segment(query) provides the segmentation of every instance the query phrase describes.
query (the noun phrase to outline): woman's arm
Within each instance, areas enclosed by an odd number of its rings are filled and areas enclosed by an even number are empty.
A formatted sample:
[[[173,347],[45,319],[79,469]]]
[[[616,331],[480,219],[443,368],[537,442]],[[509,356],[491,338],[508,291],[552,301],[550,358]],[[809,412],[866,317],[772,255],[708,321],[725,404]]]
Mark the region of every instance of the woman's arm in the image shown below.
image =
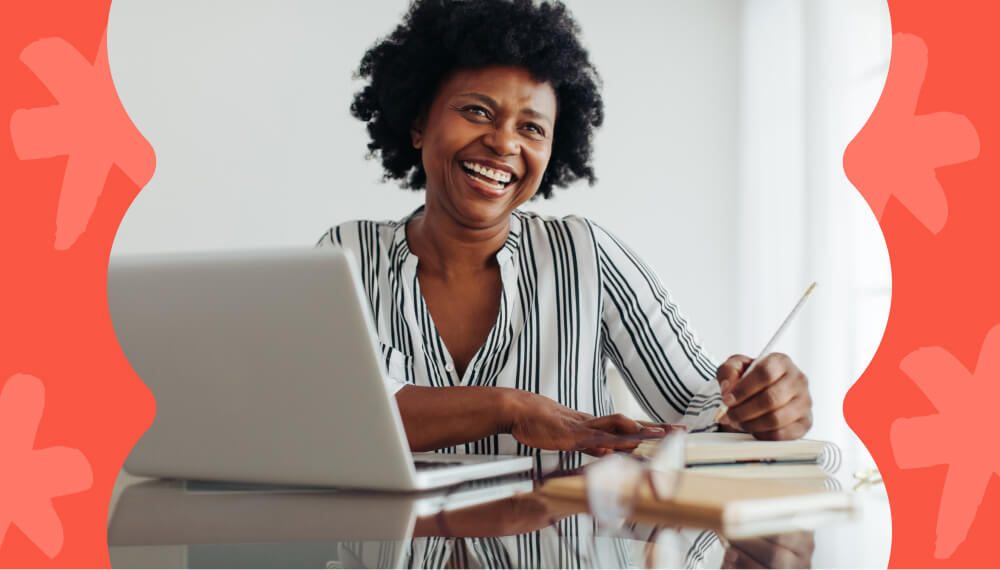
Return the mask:
[[[565,407],[544,396],[511,388],[481,387],[426,387],[407,385],[396,393],[397,403],[410,446],[413,451],[427,451],[478,440],[499,433],[510,433],[518,442],[531,447],[549,450],[578,450],[601,456],[617,449],[634,449],[643,438],[663,436],[662,428],[644,426],[621,414],[597,417]]]
[[[600,226],[588,221],[594,238],[601,292],[601,349],[620,371],[626,385],[653,420],[660,422],[681,423],[694,430],[711,429],[715,424],[716,411],[722,403],[716,376],[717,365],[705,352],[656,274],[627,246]]]
[[[605,301],[603,321],[605,327],[604,350],[619,368],[629,387],[652,417],[660,421],[681,422],[695,429],[712,428],[721,402],[731,407],[720,425],[722,429],[747,432],[760,439],[795,439],[805,434],[812,425],[812,403],[805,374],[784,354],[769,354],[743,379],[742,374],[752,360],[745,355],[733,355],[717,368],[712,364],[654,272],[640,260],[636,254],[616,238],[598,226],[592,224],[600,259],[600,273]]]
[[[556,502],[536,492],[532,492],[492,502],[450,511],[443,511],[434,515],[417,518],[413,533],[413,537],[428,536],[467,537],[475,538],[511,536],[535,532],[551,525],[567,517],[586,512],[587,508],[585,504],[574,502]]]

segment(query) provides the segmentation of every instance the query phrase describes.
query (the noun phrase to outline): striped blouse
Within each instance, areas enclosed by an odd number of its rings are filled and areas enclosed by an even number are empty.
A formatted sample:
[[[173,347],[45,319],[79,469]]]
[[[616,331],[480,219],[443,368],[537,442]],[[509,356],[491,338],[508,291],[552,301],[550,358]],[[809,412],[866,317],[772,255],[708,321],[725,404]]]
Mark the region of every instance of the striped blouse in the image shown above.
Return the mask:
[[[509,236],[496,255],[502,279],[502,297],[497,321],[462,376],[458,375],[422,296],[417,275],[418,258],[409,249],[405,228],[414,213],[397,222],[351,221],[328,229],[317,246],[340,246],[354,254],[386,364],[388,381],[394,391],[408,383],[423,386],[477,386],[518,388],[543,395],[571,408],[599,416],[615,412],[606,383],[608,362],[613,363],[642,408],[657,421],[686,424],[693,430],[711,429],[721,396],[715,377],[716,365],[706,354],[655,274],[632,250],[596,223],[580,217],[551,218],[517,210],[511,216]],[[504,433],[443,451],[529,455],[533,451]]]

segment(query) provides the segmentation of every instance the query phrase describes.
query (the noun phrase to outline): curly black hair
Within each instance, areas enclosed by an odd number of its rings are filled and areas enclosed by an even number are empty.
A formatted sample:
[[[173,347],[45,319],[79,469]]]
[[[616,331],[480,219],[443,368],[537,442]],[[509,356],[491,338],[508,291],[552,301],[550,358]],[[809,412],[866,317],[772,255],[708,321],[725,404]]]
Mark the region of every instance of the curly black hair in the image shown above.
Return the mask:
[[[550,161],[537,193],[548,199],[554,186],[564,187],[583,177],[592,185],[596,180],[591,163],[593,130],[604,122],[603,103],[600,92],[600,79],[578,37],[579,28],[563,4],[556,2],[527,0],[414,0],[399,27],[367,51],[356,75],[369,83],[355,95],[351,108],[352,115],[367,124],[369,157],[379,156],[384,169],[384,180],[399,179],[403,188],[424,189],[426,180],[419,149],[413,148],[410,131],[417,117],[428,109],[440,86],[457,70],[479,68],[493,64],[525,68],[536,80],[548,82],[556,93],[557,111]]]

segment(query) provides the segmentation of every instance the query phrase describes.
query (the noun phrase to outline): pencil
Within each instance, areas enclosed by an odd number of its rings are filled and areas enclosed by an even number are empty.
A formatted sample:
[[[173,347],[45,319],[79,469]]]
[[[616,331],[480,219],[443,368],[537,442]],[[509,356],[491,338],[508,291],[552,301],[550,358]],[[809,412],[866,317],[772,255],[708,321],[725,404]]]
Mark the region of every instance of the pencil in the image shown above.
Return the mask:
[[[813,282],[808,288],[768,342],[764,347],[759,354],[749,365],[739,379],[746,377],[756,364],[766,356],[772,349],[806,301],[818,283]],[[727,413],[728,407],[724,404],[722,404],[715,418],[716,423]]]

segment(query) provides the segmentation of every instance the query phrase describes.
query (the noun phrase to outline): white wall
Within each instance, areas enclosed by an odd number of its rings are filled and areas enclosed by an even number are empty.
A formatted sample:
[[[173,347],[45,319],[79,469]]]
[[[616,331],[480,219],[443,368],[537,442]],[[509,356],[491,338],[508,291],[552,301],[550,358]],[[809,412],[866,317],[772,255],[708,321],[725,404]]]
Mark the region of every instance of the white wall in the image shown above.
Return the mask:
[[[362,124],[348,115],[351,96],[360,86],[351,76],[365,50],[397,24],[408,3],[399,0],[353,3],[318,0],[172,0],[168,2],[114,0],[109,22],[109,51],[114,79],[128,113],[157,151],[157,172],[127,213],[114,243],[114,253],[312,244],[331,224],[353,218],[398,219],[422,202],[422,195],[381,183],[378,163],[364,160],[367,137]],[[622,5],[600,0],[570,2],[605,84],[606,126],[597,134],[595,165],[600,181],[593,189],[583,184],[527,206],[550,215],[580,214],[596,219],[632,245],[657,270],[710,349],[721,355],[737,349],[730,322],[736,308],[730,284],[735,261],[736,124],[740,3],[726,0],[645,1]]]
[[[874,216],[843,176],[840,163],[844,145],[862,124],[881,90],[889,48],[888,12],[884,0],[629,0],[569,0],[595,64],[603,76],[607,121],[595,139],[597,186],[579,185],[527,207],[551,215],[579,214],[592,217],[628,241],[658,273],[713,354],[757,353],[810,280],[820,279],[822,288],[778,349],[790,352],[812,377],[817,413],[813,435],[853,446],[840,412],[843,394],[865,366],[880,338],[888,308],[888,260]],[[395,27],[408,3],[404,0],[353,3],[324,0],[113,0],[109,25],[111,71],[126,109],[157,152],[157,172],[126,215],[114,244],[114,254],[158,251],[311,245],[329,225],[354,218],[398,219],[422,203],[422,195],[381,183],[379,163],[363,159],[367,137],[362,124],[348,115],[351,96],[361,87],[351,76],[366,48]],[[859,301],[856,292],[875,287],[882,295]]]
[[[845,451],[845,464],[870,466],[872,461],[843,421],[842,403],[848,388],[866,367],[874,353],[888,317],[891,278],[886,247],[874,215],[843,173],[843,150],[866,121],[879,96],[888,67],[891,33],[886,3],[867,0],[745,0],[742,34],[741,128],[740,171],[740,274],[746,280],[740,290],[740,346],[762,346],[809,282],[816,280],[820,285],[809,304],[775,349],[790,353],[810,377],[810,389],[814,399],[814,428],[809,437],[834,441]]]

